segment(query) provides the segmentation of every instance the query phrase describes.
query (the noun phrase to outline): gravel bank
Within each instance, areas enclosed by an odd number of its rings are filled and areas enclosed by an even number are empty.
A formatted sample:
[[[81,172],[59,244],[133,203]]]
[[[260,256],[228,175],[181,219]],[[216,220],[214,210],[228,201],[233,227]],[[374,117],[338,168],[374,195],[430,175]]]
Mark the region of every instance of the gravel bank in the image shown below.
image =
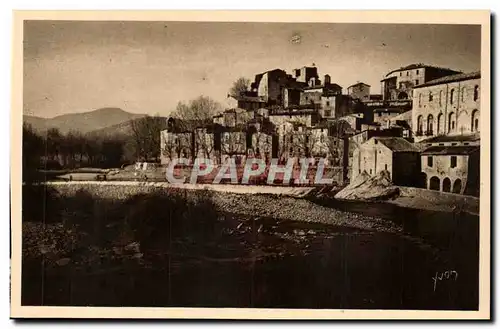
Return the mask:
[[[206,191],[211,194],[215,204],[220,212],[246,215],[258,217],[268,217],[280,220],[287,220],[320,223],[358,229],[395,233],[403,231],[401,227],[389,221],[354,213],[341,211],[322,206],[301,198],[288,196],[267,194],[246,194],[217,191]],[[110,198],[123,199],[135,194],[152,192],[167,189],[164,187],[152,186],[148,184],[142,185],[122,185],[96,184],[58,184],[53,186],[59,193],[71,195],[80,190],[84,190],[99,198]],[[196,190],[184,189],[187,197]]]

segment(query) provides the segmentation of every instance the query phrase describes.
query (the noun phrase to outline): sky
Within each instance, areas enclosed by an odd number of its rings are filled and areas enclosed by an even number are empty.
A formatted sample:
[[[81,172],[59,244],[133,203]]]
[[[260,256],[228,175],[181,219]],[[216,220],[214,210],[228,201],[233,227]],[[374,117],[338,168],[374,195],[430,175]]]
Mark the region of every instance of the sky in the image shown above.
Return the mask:
[[[294,68],[315,64],[320,75],[329,74],[333,83],[341,85],[345,94],[348,86],[361,81],[371,85],[371,93],[380,93],[380,80],[391,70],[414,63],[423,63],[468,72],[480,70],[480,26],[464,25],[425,25],[306,23],[230,23],[208,22],[131,22],[79,21],[26,21],[24,28],[24,81],[23,85],[24,113],[42,117],[52,117],[63,114],[89,111],[105,107],[117,107],[129,112],[166,115],[173,111],[180,100],[186,102],[201,95],[208,96],[227,105],[227,95],[232,83],[241,76],[253,80],[256,74],[280,67],[291,74]]]

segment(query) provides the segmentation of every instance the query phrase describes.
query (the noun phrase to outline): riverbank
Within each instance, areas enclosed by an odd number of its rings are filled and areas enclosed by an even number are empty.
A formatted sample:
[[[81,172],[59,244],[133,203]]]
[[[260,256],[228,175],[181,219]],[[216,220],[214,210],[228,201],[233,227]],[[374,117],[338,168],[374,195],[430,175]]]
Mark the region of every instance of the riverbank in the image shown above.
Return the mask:
[[[122,199],[130,195],[141,193],[148,193],[168,188],[183,189],[194,191],[199,190],[220,193],[227,193],[237,195],[264,195],[290,197],[296,199],[307,199],[312,200],[316,198],[333,199],[337,192],[328,187],[303,187],[285,186],[218,184],[182,184],[174,185],[164,182],[110,181],[106,182],[88,181],[79,181],[67,182],[56,181],[45,183],[67,193],[72,193],[81,188],[89,191],[98,197],[118,199]],[[479,198],[471,196],[454,194],[409,187],[397,186],[398,194],[391,199],[377,202],[396,205],[405,208],[445,212],[463,211],[473,215],[479,215]],[[283,201],[278,198],[269,205],[271,210],[276,207],[291,207],[288,201]],[[371,203],[367,201],[357,200],[361,202]],[[284,205],[279,205],[282,201]]]
[[[49,184],[58,192],[65,196],[71,196],[83,191],[95,197],[106,199],[122,200],[134,195],[172,190],[180,191],[188,197],[194,193],[201,191],[210,193],[212,201],[220,212],[259,217],[265,217],[282,220],[312,222],[340,226],[388,232],[398,232],[399,228],[391,223],[373,217],[352,213],[347,213],[319,205],[304,198],[313,195],[315,188],[297,187],[222,185],[181,184],[175,185],[164,183],[114,182],[54,182]]]
[[[445,212],[465,212],[474,215],[479,215],[480,205],[479,198],[472,196],[449,193],[410,187],[403,187],[399,186],[399,196],[393,199],[387,200],[384,202],[407,208]]]

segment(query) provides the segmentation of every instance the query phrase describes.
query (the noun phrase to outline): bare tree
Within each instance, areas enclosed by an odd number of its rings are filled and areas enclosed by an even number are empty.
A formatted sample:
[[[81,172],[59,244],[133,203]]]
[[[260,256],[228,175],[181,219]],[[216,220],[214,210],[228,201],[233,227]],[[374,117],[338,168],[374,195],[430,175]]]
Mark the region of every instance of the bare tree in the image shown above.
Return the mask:
[[[181,120],[177,123],[184,126],[180,127],[180,129],[186,131],[192,131],[203,123],[211,122],[214,115],[218,113],[223,108],[220,104],[209,97],[201,96],[191,101],[187,104],[180,101],[171,116]]]
[[[132,143],[135,153],[136,159],[145,160],[153,159],[158,160],[160,155],[160,135],[161,131],[166,129],[166,122],[164,118],[157,116],[147,116],[136,120],[132,121],[131,125],[132,135]]]
[[[231,96],[238,96],[249,89],[251,83],[249,79],[243,77],[239,77],[233,84],[229,92]]]

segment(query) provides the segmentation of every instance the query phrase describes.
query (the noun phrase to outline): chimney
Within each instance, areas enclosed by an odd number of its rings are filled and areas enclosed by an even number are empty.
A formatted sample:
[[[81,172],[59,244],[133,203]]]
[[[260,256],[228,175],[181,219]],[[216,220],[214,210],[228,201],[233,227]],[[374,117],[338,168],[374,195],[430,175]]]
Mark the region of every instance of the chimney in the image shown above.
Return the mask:
[[[330,85],[331,82],[331,78],[327,73],[324,77],[324,83],[325,87],[326,85]]]

